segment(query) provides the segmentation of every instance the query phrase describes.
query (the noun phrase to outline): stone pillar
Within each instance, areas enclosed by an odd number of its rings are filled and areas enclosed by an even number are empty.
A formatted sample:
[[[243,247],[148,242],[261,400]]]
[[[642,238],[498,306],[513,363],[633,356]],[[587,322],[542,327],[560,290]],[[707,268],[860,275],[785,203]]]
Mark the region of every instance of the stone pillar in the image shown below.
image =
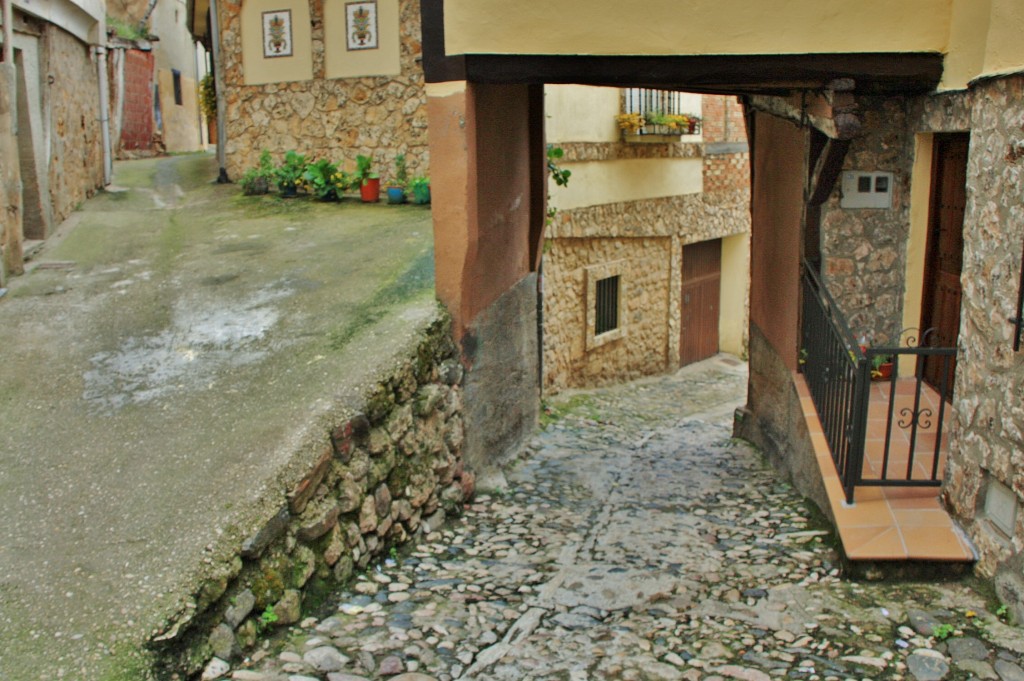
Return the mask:
[[[3,285],[6,275],[23,273],[21,184],[18,147],[13,133],[16,113],[16,72],[13,62],[2,62],[0,66],[0,226],[0,248],[3,254],[0,270],[0,285]]]
[[[466,463],[479,470],[517,451],[536,423],[540,395],[537,276],[544,220],[546,170],[543,135],[543,87],[448,82],[428,86],[428,109],[436,263],[436,291],[453,318],[453,334],[462,351],[462,359],[468,370],[466,381]]]

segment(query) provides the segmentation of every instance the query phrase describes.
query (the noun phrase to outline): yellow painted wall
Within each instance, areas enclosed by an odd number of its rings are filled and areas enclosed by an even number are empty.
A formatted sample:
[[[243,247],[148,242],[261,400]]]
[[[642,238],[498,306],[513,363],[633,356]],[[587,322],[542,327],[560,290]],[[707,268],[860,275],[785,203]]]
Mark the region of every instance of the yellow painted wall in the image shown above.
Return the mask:
[[[347,50],[345,0],[324,0],[325,50],[326,78],[337,78],[396,75],[401,74],[398,0],[377,0],[379,43],[378,49],[360,50]]]
[[[953,0],[952,20],[942,81],[938,89],[961,89],[982,70],[984,65],[991,7],[991,0]]]
[[[545,89],[545,133],[548,142],[616,142],[622,136],[614,118],[620,111],[620,89],[616,88],[573,85],[547,85]]]
[[[157,73],[163,131],[163,142],[168,152],[179,152],[196,151],[201,148],[200,139],[197,90],[195,81],[182,75],[181,79],[182,97],[182,105],[175,104],[172,71],[160,69]]]
[[[942,52],[948,42],[952,0],[774,0],[692,0],[683,6],[676,0],[648,0],[635,8],[618,0],[565,0],[557,3],[546,0],[445,0],[446,47],[449,54],[491,53],[506,54],[627,54],[650,55],[694,54],[782,54],[867,52]],[[995,0],[1010,3],[1020,0]]]
[[[242,58],[245,83],[249,85],[278,82],[312,80],[312,55],[310,13],[307,0],[247,0],[242,4],[241,17]],[[284,57],[265,58],[262,42],[262,12],[291,9],[291,16],[293,48],[292,56]]]
[[[930,205],[933,140],[934,136],[929,133],[915,135],[915,157],[912,171],[910,205],[910,231],[907,247],[902,329],[915,329],[920,325],[928,233],[928,224]],[[915,359],[909,356],[901,359],[899,370],[901,375],[911,375],[914,371]]]
[[[1024,3],[1020,0],[991,0],[992,12],[989,25],[985,59],[981,74],[987,75],[1024,71]]]
[[[743,356],[747,350],[744,341],[748,322],[747,311],[749,284],[750,252],[750,233],[744,233],[722,238],[722,268],[720,294],[719,345],[721,351],[730,353],[737,356]]]
[[[701,192],[703,187],[702,171],[703,163],[701,158],[630,159],[588,163],[567,163],[562,166],[572,171],[571,179],[567,187],[555,187],[553,181],[549,182],[549,193],[552,205],[562,210],[627,201],[649,199]]]

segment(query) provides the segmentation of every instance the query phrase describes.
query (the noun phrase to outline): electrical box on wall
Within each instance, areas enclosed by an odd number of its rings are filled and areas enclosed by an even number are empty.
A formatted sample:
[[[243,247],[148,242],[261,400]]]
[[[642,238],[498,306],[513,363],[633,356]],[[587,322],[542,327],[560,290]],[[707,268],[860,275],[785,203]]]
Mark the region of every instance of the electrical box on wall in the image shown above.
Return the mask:
[[[842,195],[840,203],[842,208],[871,208],[890,209],[892,205],[893,172],[843,171],[842,176]]]

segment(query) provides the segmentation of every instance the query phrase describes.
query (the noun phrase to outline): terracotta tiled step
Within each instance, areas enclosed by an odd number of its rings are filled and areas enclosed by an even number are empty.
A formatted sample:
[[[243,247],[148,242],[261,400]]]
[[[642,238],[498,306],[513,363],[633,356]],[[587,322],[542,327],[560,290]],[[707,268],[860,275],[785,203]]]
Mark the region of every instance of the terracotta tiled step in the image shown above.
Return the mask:
[[[939,502],[939,487],[857,487],[854,504],[848,505],[820,423],[803,376],[798,374],[794,378],[833,516],[847,558],[852,561],[899,561],[972,562],[977,558],[968,541]],[[877,475],[882,465],[889,384],[876,384],[872,387],[865,469]],[[930,478],[934,453],[936,424],[933,419],[932,427],[919,433],[915,449],[914,478]],[[906,471],[910,443],[901,429],[895,429],[890,447],[889,469],[891,473]],[[898,382],[896,415],[903,406],[913,407],[913,385]],[[938,415],[938,397],[926,390],[922,395],[922,405],[929,406]],[[944,435],[940,456],[940,476],[945,463],[947,442]],[[953,417],[947,407],[946,419]]]

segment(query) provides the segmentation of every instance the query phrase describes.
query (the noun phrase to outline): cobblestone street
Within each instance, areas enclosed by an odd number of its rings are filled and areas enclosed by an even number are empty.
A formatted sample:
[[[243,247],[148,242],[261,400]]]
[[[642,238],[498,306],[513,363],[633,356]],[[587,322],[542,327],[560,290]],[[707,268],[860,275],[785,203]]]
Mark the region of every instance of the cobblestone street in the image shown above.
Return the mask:
[[[816,512],[768,468],[757,450],[731,438],[732,411],[743,402],[747,367],[733,358],[720,356],[669,376],[555,398],[547,407],[548,425],[495,485],[487,482],[463,516],[354,581],[353,591],[329,598],[321,617],[278,632],[240,669],[210,666],[205,677],[263,681],[344,681],[384,677],[407,681],[462,679],[526,680],[894,679],[1023,679],[1024,635],[999,619],[997,606],[972,588],[973,582],[859,582],[843,577],[830,533]]]

